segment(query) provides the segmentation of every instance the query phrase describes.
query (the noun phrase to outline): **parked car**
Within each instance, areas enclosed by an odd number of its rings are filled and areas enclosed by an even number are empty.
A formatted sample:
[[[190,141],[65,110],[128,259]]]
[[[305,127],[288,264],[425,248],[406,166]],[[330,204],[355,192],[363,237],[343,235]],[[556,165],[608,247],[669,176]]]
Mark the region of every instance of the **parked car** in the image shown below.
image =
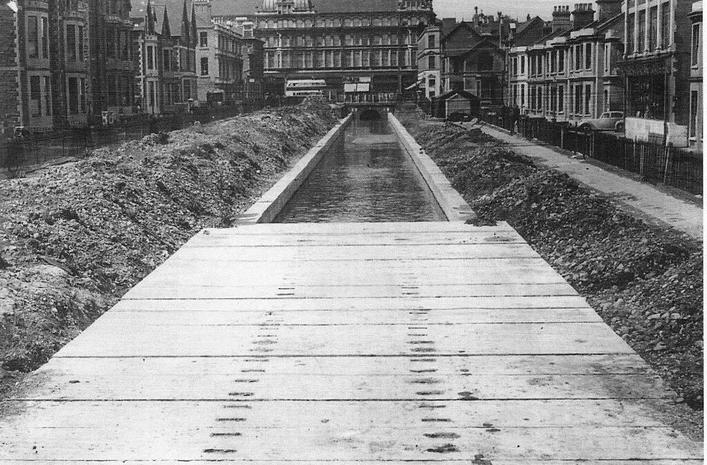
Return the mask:
[[[582,120],[578,123],[578,127],[583,130],[612,131],[623,131],[624,127],[624,116],[623,112],[617,111],[609,111],[601,114],[599,118],[593,119]]]

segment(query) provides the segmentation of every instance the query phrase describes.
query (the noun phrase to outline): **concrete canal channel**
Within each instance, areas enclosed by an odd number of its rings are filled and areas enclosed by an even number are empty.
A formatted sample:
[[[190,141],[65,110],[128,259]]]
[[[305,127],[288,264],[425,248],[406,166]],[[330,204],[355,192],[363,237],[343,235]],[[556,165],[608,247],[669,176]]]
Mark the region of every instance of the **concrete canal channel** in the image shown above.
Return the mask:
[[[702,462],[702,447],[661,421],[660,410],[675,398],[637,355],[509,225],[475,226],[466,223],[474,213],[392,115],[388,127],[359,125],[349,117],[336,126],[243,216],[235,228],[203,230],[37,372],[34,384],[10,401],[16,413],[0,421],[0,464],[24,462],[111,463],[194,463],[352,465],[452,464],[697,464]],[[307,223],[277,224],[277,220]]]

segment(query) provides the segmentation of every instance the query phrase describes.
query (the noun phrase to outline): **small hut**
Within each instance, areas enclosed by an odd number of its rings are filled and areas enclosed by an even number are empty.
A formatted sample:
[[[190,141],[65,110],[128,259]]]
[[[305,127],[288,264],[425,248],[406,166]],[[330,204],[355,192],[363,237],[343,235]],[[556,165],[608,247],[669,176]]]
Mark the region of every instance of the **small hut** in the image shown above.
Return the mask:
[[[441,95],[433,100],[433,113],[435,117],[443,118],[447,118],[454,113],[462,113],[470,116],[479,115],[480,101],[478,97],[464,90],[456,89]]]

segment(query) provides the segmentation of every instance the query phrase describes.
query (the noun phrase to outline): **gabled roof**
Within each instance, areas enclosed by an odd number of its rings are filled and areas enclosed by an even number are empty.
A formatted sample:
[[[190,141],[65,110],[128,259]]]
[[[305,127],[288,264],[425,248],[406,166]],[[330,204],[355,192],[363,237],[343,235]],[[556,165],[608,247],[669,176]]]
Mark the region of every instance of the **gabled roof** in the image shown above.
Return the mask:
[[[599,33],[610,27],[620,20],[623,21],[624,15],[625,14],[622,12],[612,17],[608,18],[602,22],[596,22],[598,23],[595,27]]]
[[[455,89],[457,90],[452,90],[444,94],[438,96],[436,99],[443,99],[445,100],[453,97],[457,95],[468,99],[474,101],[478,101],[479,99],[477,96],[467,91],[459,89]]]
[[[516,30],[516,36],[523,34],[528,28],[534,24],[538,24],[538,23],[544,26],[544,20],[538,16],[536,16],[529,21],[527,21],[519,24]]]
[[[458,23],[457,24],[456,18],[443,18],[441,22],[441,29],[442,37],[446,36],[457,27]]]

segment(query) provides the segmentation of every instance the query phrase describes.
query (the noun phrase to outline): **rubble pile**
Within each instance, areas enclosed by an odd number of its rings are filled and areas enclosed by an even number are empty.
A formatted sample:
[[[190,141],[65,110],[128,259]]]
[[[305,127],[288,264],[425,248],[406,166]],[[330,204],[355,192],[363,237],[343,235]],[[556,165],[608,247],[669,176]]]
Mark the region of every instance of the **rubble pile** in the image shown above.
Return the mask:
[[[536,166],[526,157],[515,154],[499,141],[449,125],[408,122],[408,127],[484,222],[507,221],[566,279],[587,299],[607,323],[656,369],[691,407],[701,410],[703,401],[703,283],[703,255],[700,243],[668,228],[651,225],[618,208],[607,198],[581,186],[566,175]]]
[[[310,102],[300,106],[260,112],[166,134],[154,134],[118,147],[98,149],[87,159],[71,164],[46,168],[32,177],[3,182],[0,186],[0,362],[4,372],[34,370],[119,299],[121,295],[174,252],[188,239],[204,227],[226,227],[276,180],[277,175],[325,134],[336,121],[328,106]]]

